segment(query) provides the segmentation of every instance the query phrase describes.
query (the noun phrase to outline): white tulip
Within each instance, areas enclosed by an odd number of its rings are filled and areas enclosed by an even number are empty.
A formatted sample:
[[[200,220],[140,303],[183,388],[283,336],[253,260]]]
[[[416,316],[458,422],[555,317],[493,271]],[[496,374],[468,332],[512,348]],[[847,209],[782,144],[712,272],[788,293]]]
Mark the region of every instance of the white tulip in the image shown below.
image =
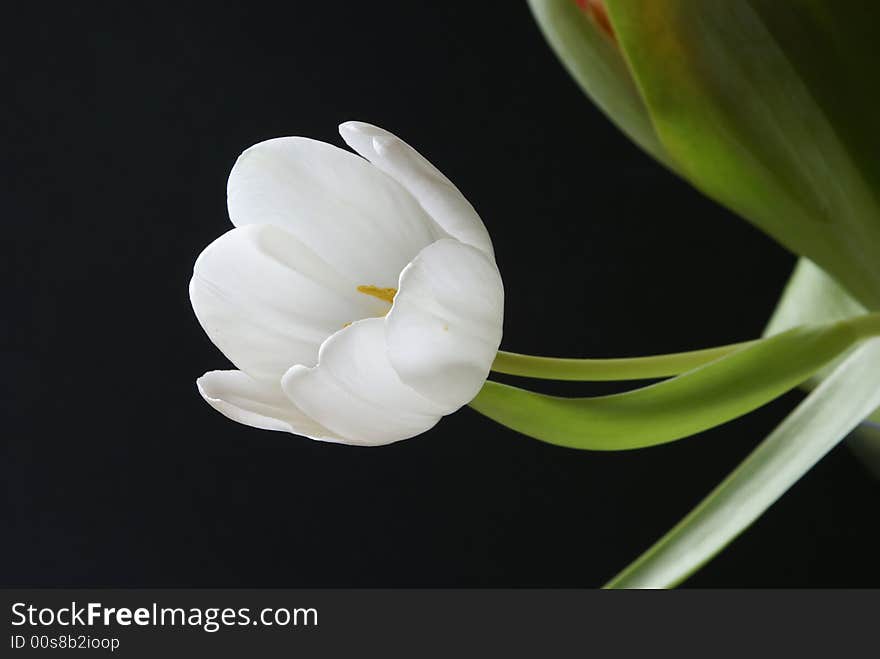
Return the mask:
[[[249,148],[237,159],[228,181],[228,211],[234,227],[203,250],[195,265],[189,293],[197,318],[212,341],[239,370],[211,371],[197,380],[198,389],[207,402],[230,419],[258,428],[280,430],[326,441],[363,445],[384,445],[422,433],[475,397],[486,379],[502,336],[503,288],[488,233],[475,210],[452,183],[415,150],[390,133],[369,124],[350,122],[340,125],[341,136],[361,157],[326,143],[299,137],[271,139]]]

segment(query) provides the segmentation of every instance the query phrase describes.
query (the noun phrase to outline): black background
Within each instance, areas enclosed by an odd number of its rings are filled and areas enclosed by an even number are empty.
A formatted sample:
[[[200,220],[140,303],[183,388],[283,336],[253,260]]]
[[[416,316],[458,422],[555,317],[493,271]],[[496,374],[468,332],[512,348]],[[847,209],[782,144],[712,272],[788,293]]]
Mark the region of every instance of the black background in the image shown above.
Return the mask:
[[[236,425],[209,408],[195,392],[195,377],[228,364],[199,328],[186,296],[193,261],[203,247],[230,227],[225,208],[225,178],[239,151],[263,139],[296,133],[340,144],[336,124],[354,118],[388,127],[428,155],[474,202],[492,234],[507,293],[504,348],[521,352],[602,357],[685,350],[758,336],[795,259],[756,230],[701,196],[637,150],[591,105],[559,66],[531,19],[525,3],[417,3],[212,3],[209,13],[179,6],[62,3],[6,15],[2,130],[5,330],[3,353],[3,504],[0,584],[40,586],[596,586],[612,576],[687,512],[793,407],[797,393],[719,429],[662,448],[613,454],[577,452],[523,438],[465,408],[419,438],[376,450],[332,445]],[[880,586],[879,485],[845,447],[839,447],[688,586]],[[609,389],[557,386],[564,393]]]

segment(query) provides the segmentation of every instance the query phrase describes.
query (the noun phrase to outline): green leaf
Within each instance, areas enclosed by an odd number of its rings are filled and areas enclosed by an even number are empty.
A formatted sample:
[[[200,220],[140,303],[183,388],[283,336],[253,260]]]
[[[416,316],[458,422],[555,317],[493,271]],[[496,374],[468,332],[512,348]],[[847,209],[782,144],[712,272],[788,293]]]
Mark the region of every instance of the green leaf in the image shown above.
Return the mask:
[[[570,0],[529,0],[529,5],[546,38],[568,71],[602,111],[630,138],[656,159],[664,163],[667,158],[654,130],[644,105],[620,51],[612,39],[606,34]]]
[[[880,333],[880,315],[874,314],[832,324],[797,328],[762,340],[672,379],[622,394],[588,398],[566,398],[541,394],[489,381],[470,404],[473,409],[498,422],[531,437],[566,447],[595,450],[620,450],[652,446],[680,439],[736,418],[765,404],[801,383],[864,338]]]
[[[807,259],[801,259],[798,264],[768,325],[765,334],[772,335],[802,324],[828,322],[850,318],[865,313],[865,309],[846,292],[838,283]],[[848,439],[848,444],[859,457],[876,475],[880,477],[880,408],[868,420],[859,426]],[[810,389],[828,375],[827,368],[816,373],[804,386]]]
[[[843,287],[808,259],[801,258],[799,261],[765,330],[765,335],[773,335],[800,325],[815,323],[823,323],[846,319],[865,314],[867,310],[849,295]]]
[[[880,48],[876,47],[877,4],[836,0],[700,0],[606,0],[611,21],[656,130],[675,168],[705,193],[744,216],[793,251],[818,263],[870,310],[880,309],[880,134],[876,127],[877,106],[880,99]]]
[[[858,348],[774,430],[756,450],[681,522],[644,554],[607,584],[607,588],[665,588],[677,585],[708,561],[753,522],[880,403],[880,339],[872,339]]]

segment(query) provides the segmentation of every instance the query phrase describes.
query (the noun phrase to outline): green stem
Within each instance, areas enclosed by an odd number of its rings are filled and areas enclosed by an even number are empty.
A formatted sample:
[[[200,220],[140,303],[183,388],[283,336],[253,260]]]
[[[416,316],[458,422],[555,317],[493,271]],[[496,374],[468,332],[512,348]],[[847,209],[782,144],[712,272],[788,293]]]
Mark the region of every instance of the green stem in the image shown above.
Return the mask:
[[[543,357],[499,351],[492,366],[492,372],[533,378],[572,381],[612,381],[654,379],[674,376],[691,370],[755,343],[755,341],[745,342],[694,351],[633,358],[588,359]]]
[[[631,358],[585,359],[536,356],[503,351],[498,351],[491,370],[496,373],[540,379],[567,381],[617,381],[665,378],[682,374],[744,348],[754,345],[757,340],[692,351]],[[880,313],[871,313],[859,317],[846,319],[846,323],[863,339],[880,333]]]
[[[838,322],[849,325],[856,335],[862,339],[871,338],[880,336],[880,312],[875,312],[860,316],[846,319]]]

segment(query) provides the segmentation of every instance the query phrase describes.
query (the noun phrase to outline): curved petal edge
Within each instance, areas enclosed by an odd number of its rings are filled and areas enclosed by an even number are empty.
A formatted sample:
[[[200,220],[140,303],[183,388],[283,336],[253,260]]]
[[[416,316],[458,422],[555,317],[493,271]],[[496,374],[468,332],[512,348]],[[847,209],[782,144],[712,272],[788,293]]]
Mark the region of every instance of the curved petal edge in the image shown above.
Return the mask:
[[[391,310],[384,321],[389,360],[403,381],[424,396],[443,406],[447,414],[463,406],[475,397],[485,382],[501,341],[503,326],[504,291],[501,277],[496,266],[482,251],[453,239],[443,239],[425,248],[401,273],[398,292]]]
[[[225,416],[239,423],[260,429],[288,432],[318,440],[338,443],[344,440],[303,413],[286,397],[278,386],[255,380],[242,371],[232,370],[214,370],[206,373],[196,381],[199,392],[208,404]]]
[[[311,367],[296,365],[289,369],[282,379],[282,389],[296,406],[351,444],[373,446],[391,443],[423,433],[435,425],[443,414],[442,408],[419,394],[402,382],[388,360],[382,318],[368,318],[354,323],[329,337],[321,347],[317,366]]]
[[[401,139],[388,131],[364,122],[350,121],[340,125],[339,130],[342,137],[351,148],[394,179],[410,193],[433,220],[449,235],[484,252],[494,261],[494,251],[489,234],[477,212],[453,183],[423,156]]]

